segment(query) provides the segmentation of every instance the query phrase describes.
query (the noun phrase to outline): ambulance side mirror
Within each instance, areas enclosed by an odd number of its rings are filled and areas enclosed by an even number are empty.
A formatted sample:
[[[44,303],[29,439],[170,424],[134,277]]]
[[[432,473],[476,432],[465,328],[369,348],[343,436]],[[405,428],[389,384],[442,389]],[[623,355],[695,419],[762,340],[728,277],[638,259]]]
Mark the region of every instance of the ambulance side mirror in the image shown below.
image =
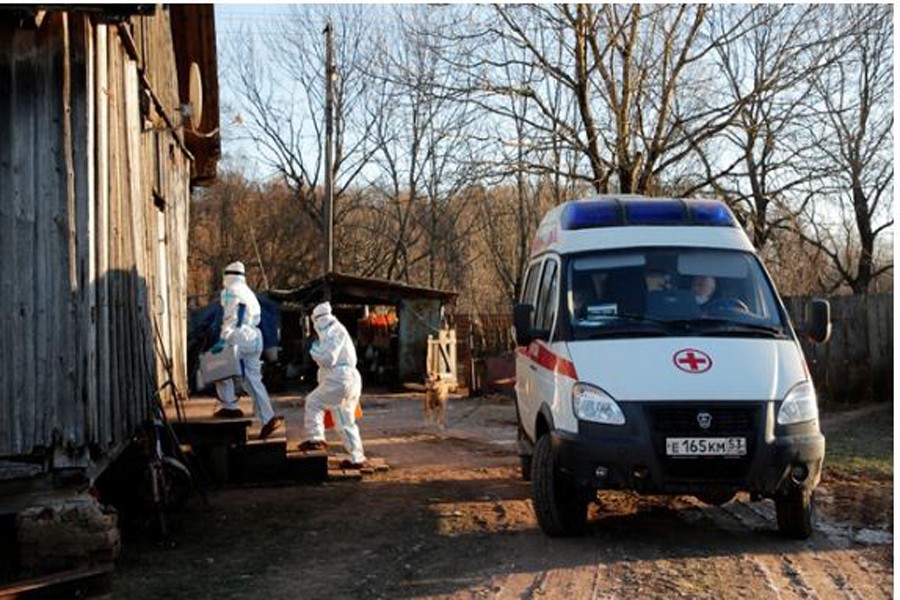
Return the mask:
[[[532,314],[535,308],[530,304],[515,304],[513,312],[513,323],[515,330],[515,338],[517,346],[527,346],[534,338],[532,327]]]
[[[827,300],[817,298],[812,300],[807,304],[805,317],[806,323],[807,335],[813,343],[823,343],[827,342],[831,334],[831,326],[830,305]]]

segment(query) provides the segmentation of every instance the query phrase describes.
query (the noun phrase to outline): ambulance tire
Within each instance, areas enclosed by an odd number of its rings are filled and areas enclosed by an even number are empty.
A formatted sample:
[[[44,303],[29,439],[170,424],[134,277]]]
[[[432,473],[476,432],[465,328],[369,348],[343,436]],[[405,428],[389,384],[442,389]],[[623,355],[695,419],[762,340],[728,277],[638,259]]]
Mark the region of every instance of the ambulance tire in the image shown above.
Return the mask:
[[[520,465],[521,477],[523,481],[532,481],[532,474],[533,457],[530,455],[519,455]]]
[[[519,454],[521,477],[523,481],[531,481],[532,477],[531,473],[532,469],[533,458],[531,454]],[[517,429],[518,440],[521,442],[528,439],[520,423]]]
[[[721,506],[731,501],[735,495],[735,491],[718,491],[714,492],[709,492],[696,495],[695,497],[706,504],[712,506]]]
[[[532,503],[539,525],[544,533],[551,537],[563,537],[580,535],[585,532],[587,525],[587,513],[590,495],[586,491],[577,487],[558,471],[556,458],[552,450],[550,433],[546,433],[538,439],[534,451],[532,469]]]
[[[777,524],[780,533],[787,537],[800,540],[808,539],[813,533],[815,518],[815,502],[812,492],[797,491],[775,498]]]

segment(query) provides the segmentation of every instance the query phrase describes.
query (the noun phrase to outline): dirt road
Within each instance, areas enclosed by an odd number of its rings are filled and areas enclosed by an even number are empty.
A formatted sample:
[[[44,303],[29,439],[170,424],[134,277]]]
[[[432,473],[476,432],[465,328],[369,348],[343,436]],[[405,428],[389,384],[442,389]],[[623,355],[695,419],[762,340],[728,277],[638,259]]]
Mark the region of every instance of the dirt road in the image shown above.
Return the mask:
[[[510,402],[488,399],[451,401],[449,429],[441,431],[423,427],[419,399],[413,396],[364,397],[363,435],[368,454],[386,459],[392,470],[357,480],[294,487],[233,489],[214,492],[210,512],[194,501],[187,509],[176,548],[164,548],[146,540],[127,543],[117,571],[115,597],[302,598],[333,597],[362,598],[644,598],[890,598],[893,592],[892,482],[824,481],[819,493],[821,516],[817,533],[806,542],[787,541],[775,534],[774,505],[741,497],[722,507],[709,507],[690,497],[647,498],[621,493],[601,494],[601,505],[593,507],[590,534],[579,539],[549,539],[538,530],[530,503],[530,484],[520,481],[514,447],[514,410]],[[295,398],[278,400],[293,436],[303,414]]]

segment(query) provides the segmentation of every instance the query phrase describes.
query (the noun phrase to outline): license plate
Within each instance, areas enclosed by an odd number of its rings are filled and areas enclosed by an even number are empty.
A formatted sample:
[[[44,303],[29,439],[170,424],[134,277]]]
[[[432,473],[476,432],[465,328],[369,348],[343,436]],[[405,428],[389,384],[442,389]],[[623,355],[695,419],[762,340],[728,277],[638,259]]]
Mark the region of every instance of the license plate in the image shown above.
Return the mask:
[[[746,439],[742,437],[714,438],[702,438],[693,437],[689,438],[666,438],[666,452],[668,456],[694,457],[699,456],[743,456],[747,454],[746,445]]]

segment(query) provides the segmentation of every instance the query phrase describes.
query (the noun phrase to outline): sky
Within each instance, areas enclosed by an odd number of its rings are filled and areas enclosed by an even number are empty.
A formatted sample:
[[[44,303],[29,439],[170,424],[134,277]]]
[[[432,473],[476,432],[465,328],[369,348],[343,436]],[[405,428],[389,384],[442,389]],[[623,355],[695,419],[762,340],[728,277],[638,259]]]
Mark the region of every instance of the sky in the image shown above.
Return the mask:
[[[288,15],[290,8],[285,5],[216,4],[215,9],[220,91],[222,152],[226,167],[230,161],[242,164],[246,174],[261,178],[267,169],[255,158],[257,154],[251,143],[239,140],[240,128],[235,119],[233,82],[224,70],[227,66],[225,52],[236,36],[244,35],[247,30],[262,30],[265,23]]]
[[[235,100],[235,82],[228,72],[231,49],[237,39],[248,34],[260,37],[268,33],[277,33],[276,28],[269,26],[273,21],[294,16],[291,9],[298,3],[284,4],[217,4],[215,6],[219,76],[221,119],[220,129],[222,138],[223,169],[233,165],[239,165],[242,172],[249,177],[256,179],[264,179],[272,174],[272,170],[259,160],[259,153],[251,142],[241,139],[242,130]],[[256,44],[254,50],[262,53],[265,60],[266,44]],[[316,139],[310,134],[309,141],[313,146],[310,151],[315,151]],[[376,7],[375,14],[380,12]]]

